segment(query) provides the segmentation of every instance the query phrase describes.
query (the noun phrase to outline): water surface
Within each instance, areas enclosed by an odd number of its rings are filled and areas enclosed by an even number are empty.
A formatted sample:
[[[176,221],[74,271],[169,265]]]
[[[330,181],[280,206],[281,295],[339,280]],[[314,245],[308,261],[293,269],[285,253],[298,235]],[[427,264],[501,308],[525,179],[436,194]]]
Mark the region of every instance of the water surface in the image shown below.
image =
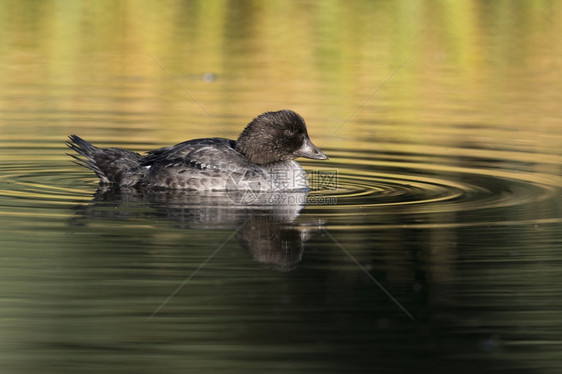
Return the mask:
[[[449,372],[559,372],[562,367],[562,301],[559,283],[562,276],[562,222],[561,47],[558,39],[562,6],[555,2],[457,2],[442,4],[399,2],[253,2],[75,3],[0,2],[0,278],[0,363],[7,372],[246,372]],[[141,152],[196,137],[235,137],[257,113],[284,108],[296,110],[307,120],[310,138],[330,156],[329,161],[302,160],[314,189],[304,194],[264,195],[241,205],[241,196],[173,192],[125,191],[98,187],[94,174],[72,163],[63,142],[71,132],[102,146],[120,146]]]

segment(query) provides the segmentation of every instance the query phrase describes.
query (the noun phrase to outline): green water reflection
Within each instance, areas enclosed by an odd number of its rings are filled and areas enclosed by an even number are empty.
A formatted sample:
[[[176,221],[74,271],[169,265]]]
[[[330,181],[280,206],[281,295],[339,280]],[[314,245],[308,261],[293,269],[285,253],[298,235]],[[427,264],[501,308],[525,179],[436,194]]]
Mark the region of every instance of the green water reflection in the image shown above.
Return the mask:
[[[0,1],[0,368],[12,373],[137,372],[371,372],[375,369],[391,372],[560,372],[562,331],[560,291],[562,230],[562,146],[561,119],[562,3],[550,1],[327,1]],[[236,137],[247,122],[263,111],[291,108],[305,117],[311,138],[331,156],[326,163],[302,162],[308,172],[324,168],[338,172],[337,188],[310,192],[307,204],[284,216],[268,210],[194,201],[192,195],[177,197],[96,192],[96,177],[72,164],[63,143],[72,132],[102,145],[121,146],[140,151],[199,137]],[[417,319],[412,322],[398,304]]]

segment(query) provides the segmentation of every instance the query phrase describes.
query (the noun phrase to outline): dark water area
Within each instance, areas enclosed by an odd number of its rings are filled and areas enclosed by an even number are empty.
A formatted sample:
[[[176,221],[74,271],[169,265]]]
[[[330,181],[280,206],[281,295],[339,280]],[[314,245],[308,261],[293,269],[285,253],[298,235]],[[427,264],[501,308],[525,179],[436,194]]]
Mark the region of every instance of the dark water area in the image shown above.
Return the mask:
[[[545,1],[491,2],[252,1],[64,2],[0,1],[0,365],[3,373],[348,372],[419,373],[466,372],[559,373],[562,369],[562,122],[561,29],[562,3]],[[325,161],[299,160],[308,174],[312,189],[307,192],[276,193],[149,191],[99,187],[93,173],[72,163],[64,141],[73,133],[102,146],[117,146],[141,152],[199,137],[235,137],[258,113],[291,108],[305,117],[311,139],[331,157]]]

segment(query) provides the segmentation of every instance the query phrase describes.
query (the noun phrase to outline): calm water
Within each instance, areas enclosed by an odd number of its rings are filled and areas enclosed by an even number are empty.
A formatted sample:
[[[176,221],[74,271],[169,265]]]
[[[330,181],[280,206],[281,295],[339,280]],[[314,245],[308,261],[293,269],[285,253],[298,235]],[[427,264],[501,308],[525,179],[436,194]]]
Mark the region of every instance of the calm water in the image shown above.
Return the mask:
[[[562,369],[562,119],[562,42],[562,3],[545,1],[489,2],[484,1],[424,2],[321,1],[130,2],[0,1],[0,364],[3,373],[337,372],[484,372],[559,373]],[[235,137],[257,113],[284,108],[294,109],[306,118],[312,140],[331,157],[325,162],[302,161],[314,187],[308,194],[260,195],[248,205],[226,194],[162,193],[102,190],[91,172],[73,164],[63,143],[72,132],[103,146],[118,146],[143,151],[197,137]]]

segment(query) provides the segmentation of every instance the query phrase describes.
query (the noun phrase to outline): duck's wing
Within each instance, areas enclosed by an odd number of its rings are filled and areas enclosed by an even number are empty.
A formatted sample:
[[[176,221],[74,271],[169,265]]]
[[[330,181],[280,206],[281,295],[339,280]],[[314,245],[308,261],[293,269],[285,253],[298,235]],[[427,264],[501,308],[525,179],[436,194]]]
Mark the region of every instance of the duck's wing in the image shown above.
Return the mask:
[[[210,169],[228,171],[233,171],[239,169],[256,167],[236,150],[235,151],[236,142],[230,139],[218,138],[193,139],[173,146],[161,148],[151,151],[141,160],[141,166],[146,167],[150,167],[154,166],[165,167],[179,166],[202,170]]]
[[[235,150],[236,142],[228,139],[217,138],[191,140],[169,147],[161,148],[150,152],[141,160],[141,169],[146,172],[146,177],[142,183],[149,188],[166,188],[200,190],[204,191],[238,189],[239,179],[246,184],[264,179],[264,171],[248,160],[241,154]]]

